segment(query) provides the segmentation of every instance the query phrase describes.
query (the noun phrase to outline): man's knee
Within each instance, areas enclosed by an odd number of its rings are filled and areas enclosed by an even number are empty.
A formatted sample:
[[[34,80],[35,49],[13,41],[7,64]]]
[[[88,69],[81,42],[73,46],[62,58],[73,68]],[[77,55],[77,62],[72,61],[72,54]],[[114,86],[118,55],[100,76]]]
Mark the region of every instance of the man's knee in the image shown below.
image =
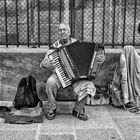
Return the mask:
[[[54,79],[50,77],[47,81],[47,86],[53,87],[54,85],[55,87],[55,80]]]

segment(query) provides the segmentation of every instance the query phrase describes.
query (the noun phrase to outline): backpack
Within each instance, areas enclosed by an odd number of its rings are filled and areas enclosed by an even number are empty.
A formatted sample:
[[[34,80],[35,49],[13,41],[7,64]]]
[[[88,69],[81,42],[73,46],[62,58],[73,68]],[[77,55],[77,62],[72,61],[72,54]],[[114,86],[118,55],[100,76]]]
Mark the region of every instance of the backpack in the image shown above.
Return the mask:
[[[18,85],[17,90],[14,101],[13,103],[16,109],[19,109],[25,107],[33,107],[37,106],[40,100],[37,94],[36,81],[36,80],[31,74],[27,77],[23,77],[20,81]]]

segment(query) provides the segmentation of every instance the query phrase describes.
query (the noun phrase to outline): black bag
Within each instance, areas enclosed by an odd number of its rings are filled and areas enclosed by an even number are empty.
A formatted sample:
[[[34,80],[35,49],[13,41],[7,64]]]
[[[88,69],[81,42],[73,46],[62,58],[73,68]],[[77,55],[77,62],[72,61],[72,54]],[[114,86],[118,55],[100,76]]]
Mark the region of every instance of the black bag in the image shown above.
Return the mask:
[[[6,118],[6,116],[10,113],[11,109],[6,106],[0,106],[0,118]]]
[[[103,86],[95,85],[96,91],[95,95],[93,96],[95,97],[90,97],[88,96],[87,98],[86,105],[91,105],[89,106],[96,105],[105,105],[110,104],[110,84],[105,85],[107,86]]]
[[[36,82],[35,78],[30,74],[28,77],[23,77],[19,83],[15,97],[14,101],[14,105],[16,109],[19,109],[25,107],[33,107],[37,106],[37,105],[40,100],[38,97],[37,93]]]
[[[42,114],[38,116],[32,116],[34,117],[29,116],[19,115],[20,116],[16,115],[13,115],[9,113],[6,117],[5,122],[4,123],[19,124],[24,124],[39,123],[43,123],[43,115]]]

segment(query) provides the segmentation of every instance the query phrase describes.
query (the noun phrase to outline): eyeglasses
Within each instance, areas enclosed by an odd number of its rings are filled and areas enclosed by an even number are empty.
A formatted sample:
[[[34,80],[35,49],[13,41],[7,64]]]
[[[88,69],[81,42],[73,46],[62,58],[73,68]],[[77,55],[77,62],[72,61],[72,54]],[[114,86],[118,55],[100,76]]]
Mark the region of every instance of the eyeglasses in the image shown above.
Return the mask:
[[[59,32],[63,32],[62,31],[66,32],[68,30],[66,28],[63,28],[59,29]]]

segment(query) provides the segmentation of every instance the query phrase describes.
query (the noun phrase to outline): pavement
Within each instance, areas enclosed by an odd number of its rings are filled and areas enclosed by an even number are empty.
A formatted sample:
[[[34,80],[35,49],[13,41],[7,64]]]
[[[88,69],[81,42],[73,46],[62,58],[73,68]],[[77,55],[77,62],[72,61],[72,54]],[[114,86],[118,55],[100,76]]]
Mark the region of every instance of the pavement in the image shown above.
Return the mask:
[[[25,125],[15,124],[8,124],[4,123],[4,119],[0,118],[0,140],[140,140],[140,114],[135,114],[130,112],[123,109],[116,108],[110,105],[98,106],[86,106],[86,113],[88,113],[89,119],[88,121],[82,121],[72,116],[71,112],[74,105],[74,103],[72,102],[59,102],[58,105],[57,114],[55,119],[53,120],[47,120],[45,117],[43,123],[37,123]],[[0,105],[7,105],[10,103],[5,101],[0,101]]]

